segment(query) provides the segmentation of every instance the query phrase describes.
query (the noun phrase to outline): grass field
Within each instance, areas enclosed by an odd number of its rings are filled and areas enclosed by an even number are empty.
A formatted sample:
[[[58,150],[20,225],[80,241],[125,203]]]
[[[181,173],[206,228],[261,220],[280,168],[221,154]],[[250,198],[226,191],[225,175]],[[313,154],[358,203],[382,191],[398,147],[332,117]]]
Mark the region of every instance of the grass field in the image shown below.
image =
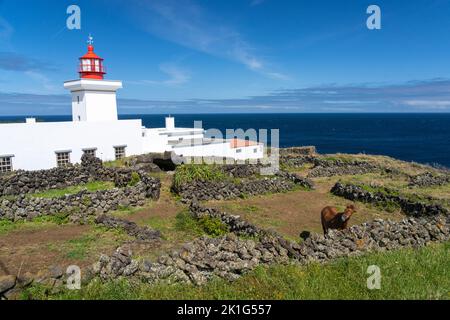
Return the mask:
[[[86,189],[87,191],[92,192],[111,189],[114,188],[114,183],[109,181],[94,181],[87,183],[60,189],[52,189],[45,191],[32,194],[29,196],[40,198],[50,198],[61,197],[66,195],[75,194],[81,191]]]
[[[450,243],[442,243],[418,249],[406,249],[392,252],[369,254],[364,256],[342,259],[326,264],[312,264],[307,266],[287,265],[276,265],[269,267],[260,267],[232,283],[220,279],[216,279],[201,287],[189,285],[152,285],[122,280],[111,282],[103,282],[97,279],[77,291],[67,290],[48,296],[44,286],[34,286],[22,293],[21,299],[450,299],[450,278],[448,274],[450,270]],[[381,288],[372,290],[367,289],[368,265],[378,265],[381,270]]]

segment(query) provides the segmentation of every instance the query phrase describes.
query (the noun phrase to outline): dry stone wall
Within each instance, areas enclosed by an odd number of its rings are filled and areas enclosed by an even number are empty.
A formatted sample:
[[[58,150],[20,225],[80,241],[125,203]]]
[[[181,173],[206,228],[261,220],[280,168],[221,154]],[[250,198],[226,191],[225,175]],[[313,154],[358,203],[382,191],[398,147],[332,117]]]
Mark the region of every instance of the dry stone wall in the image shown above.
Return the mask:
[[[300,186],[310,190],[314,188],[313,182],[296,174],[279,171],[275,176],[259,177],[251,177],[259,172],[259,167],[250,165],[239,165],[237,166],[225,166],[222,170],[233,178],[241,178],[240,182],[232,179],[220,181],[210,181],[196,180],[177,186],[172,186],[172,191],[181,196],[184,202],[189,202],[193,200],[205,201],[206,200],[221,200],[270,193],[278,193],[288,191]]]
[[[95,219],[95,223],[111,229],[120,229],[125,231],[129,235],[134,237],[138,240],[147,241],[159,240],[161,237],[160,231],[151,229],[145,226],[143,227],[138,226],[136,223],[123,219],[117,217],[109,216],[105,214],[102,214]]]
[[[25,171],[21,170],[6,174],[0,175],[0,196],[8,195],[18,195],[39,192],[51,189],[59,189],[71,186],[87,183],[91,181],[113,181],[118,188],[127,185],[132,179],[131,174],[133,171],[129,169],[111,168],[104,167],[100,159],[84,154],[81,160],[81,165],[70,165],[66,167],[60,167],[46,170],[30,171]]]
[[[352,227],[343,231],[332,231],[326,236],[315,234],[300,244],[285,240],[281,241],[275,236],[267,233],[254,240],[240,238],[233,234],[217,238],[202,237],[184,245],[182,249],[160,257],[156,262],[132,259],[132,251],[125,247],[120,248],[111,256],[102,255],[100,259],[93,267],[93,273],[100,276],[104,281],[123,276],[136,278],[151,283],[162,281],[169,282],[184,282],[200,285],[205,283],[213,277],[219,277],[232,281],[259,265],[275,263],[295,262],[301,264],[313,262],[324,262],[341,257],[358,255],[368,252],[392,250],[407,247],[420,247],[432,242],[448,241],[450,237],[448,216],[436,216],[431,218],[407,218],[400,222],[377,220]]]
[[[83,156],[81,166],[37,171],[22,171],[6,176],[2,176],[0,180],[0,194],[8,196],[0,197],[0,218],[15,221],[23,219],[32,219],[38,216],[46,215],[65,214],[74,222],[85,222],[89,216],[116,210],[121,207],[136,206],[141,206],[145,204],[146,199],[158,200],[160,193],[160,180],[149,176],[143,172],[134,172],[138,179],[132,186],[133,171],[128,169],[105,168],[99,159],[89,156]],[[116,188],[92,192],[83,190],[78,193],[54,198],[40,198],[27,195],[28,193],[94,181],[95,180],[107,180],[114,181]]]
[[[67,215],[71,221],[80,223],[85,222],[88,217],[100,213],[116,210],[121,207],[136,206],[141,206],[145,204],[147,197],[156,200],[159,196],[160,183],[158,179],[148,178],[145,183],[141,181],[134,186],[98,191],[94,192],[82,191],[76,194],[53,198],[37,198],[21,195],[12,199],[7,198],[0,201],[0,219],[6,219],[14,221],[21,220],[29,220],[42,215],[53,215],[62,213]]]
[[[338,159],[334,160],[326,160],[317,158],[313,160],[314,166],[307,176],[310,178],[323,177],[327,177],[343,175],[350,175],[363,174],[375,172],[379,172],[381,169],[379,166],[370,162],[357,160],[343,161]]]
[[[434,174],[430,172],[425,172],[425,173],[410,177],[409,187],[424,187],[441,186],[450,183],[450,173],[438,175]]]
[[[358,201],[375,204],[384,205],[392,203],[398,205],[404,213],[410,216],[415,216],[419,217],[423,216],[444,215],[449,215],[450,211],[440,204],[436,202],[436,199],[430,198],[421,200],[417,199],[413,200],[404,196],[398,195],[394,192],[388,189],[384,189],[384,191],[372,192],[366,190],[361,186],[348,184],[344,184],[337,182],[331,190],[331,193],[335,195],[340,196],[353,201]]]

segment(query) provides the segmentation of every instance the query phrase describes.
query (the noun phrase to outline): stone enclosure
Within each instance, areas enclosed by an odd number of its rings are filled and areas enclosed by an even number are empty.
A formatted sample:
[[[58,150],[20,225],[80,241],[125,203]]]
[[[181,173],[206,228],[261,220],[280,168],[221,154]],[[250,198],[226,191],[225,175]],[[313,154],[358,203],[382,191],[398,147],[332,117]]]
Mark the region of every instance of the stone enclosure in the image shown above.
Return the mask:
[[[399,207],[406,215],[420,217],[438,215],[449,215],[450,212],[440,204],[436,202],[436,200],[430,197],[426,199],[413,199],[396,194],[394,191],[384,188],[382,190],[373,192],[365,190],[362,186],[348,184],[344,184],[337,182],[331,190],[331,193],[335,195],[340,196],[353,201],[359,201],[367,203],[378,204],[382,206],[385,205],[393,204]]]
[[[0,200],[0,219],[6,219],[14,221],[22,219],[32,219],[38,216],[51,215],[62,213],[67,215],[72,222],[86,222],[87,217],[114,210],[123,207],[143,206],[148,198],[155,200],[159,198],[161,184],[159,180],[149,176],[143,171],[136,172],[131,169],[104,168],[100,160],[89,156],[83,156],[82,165],[38,171],[19,171],[9,175],[0,176],[0,194],[4,195]],[[77,193],[54,198],[45,198],[26,196],[29,193],[70,186],[99,180],[113,182],[116,188],[91,192],[84,190]]]
[[[284,192],[300,187],[307,189],[313,189],[314,185],[311,181],[296,174],[280,171],[272,176],[259,176],[261,166],[257,165],[226,165],[219,168],[232,179],[216,181],[195,180],[181,185],[172,187],[172,191],[180,196],[184,202],[188,202],[195,200],[203,201],[208,200],[223,200],[237,198],[244,198],[248,196]]]

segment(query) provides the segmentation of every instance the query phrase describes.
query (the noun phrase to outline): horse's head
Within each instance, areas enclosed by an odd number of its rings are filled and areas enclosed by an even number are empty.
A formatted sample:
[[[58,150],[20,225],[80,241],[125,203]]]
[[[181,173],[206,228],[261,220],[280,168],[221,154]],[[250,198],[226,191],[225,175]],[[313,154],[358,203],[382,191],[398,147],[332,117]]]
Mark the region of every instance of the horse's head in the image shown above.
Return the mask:
[[[353,204],[349,204],[344,211],[343,216],[345,219],[346,220],[350,219],[351,216],[356,212],[356,208]]]

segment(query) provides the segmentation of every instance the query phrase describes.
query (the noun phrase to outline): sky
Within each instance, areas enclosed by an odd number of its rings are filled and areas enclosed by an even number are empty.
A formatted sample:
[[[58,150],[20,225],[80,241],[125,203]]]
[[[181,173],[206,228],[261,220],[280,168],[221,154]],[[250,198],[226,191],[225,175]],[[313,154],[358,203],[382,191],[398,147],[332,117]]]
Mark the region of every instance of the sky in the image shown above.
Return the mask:
[[[92,33],[96,53],[105,59],[106,79],[122,80],[125,87],[118,92],[119,113],[200,113],[337,112],[450,112],[450,0],[182,0],[70,0],[0,0],[0,115],[29,115],[70,114],[70,94],[63,89],[63,82],[77,78],[78,58],[86,52],[88,34]],[[381,30],[371,30],[366,26],[368,6],[374,4],[381,8]],[[81,8],[81,30],[69,30],[66,25],[68,7],[74,4]]]

